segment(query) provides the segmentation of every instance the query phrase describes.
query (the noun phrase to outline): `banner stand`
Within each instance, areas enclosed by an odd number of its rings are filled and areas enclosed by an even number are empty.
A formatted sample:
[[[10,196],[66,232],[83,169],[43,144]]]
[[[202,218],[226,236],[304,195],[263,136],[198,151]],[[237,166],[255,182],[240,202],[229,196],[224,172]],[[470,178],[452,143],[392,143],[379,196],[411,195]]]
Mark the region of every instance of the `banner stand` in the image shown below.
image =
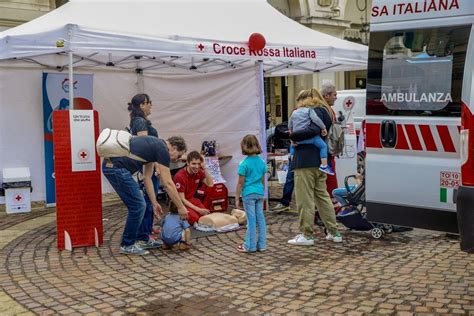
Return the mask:
[[[102,205],[100,159],[95,150],[95,143],[99,135],[98,116],[97,111],[87,110],[67,110],[63,111],[53,111],[54,136],[53,137],[55,158],[54,163],[56,177],[57,231],[57,246],[59,250],[71,250],[76,247],[93,246],[99,247],[103,242]]]

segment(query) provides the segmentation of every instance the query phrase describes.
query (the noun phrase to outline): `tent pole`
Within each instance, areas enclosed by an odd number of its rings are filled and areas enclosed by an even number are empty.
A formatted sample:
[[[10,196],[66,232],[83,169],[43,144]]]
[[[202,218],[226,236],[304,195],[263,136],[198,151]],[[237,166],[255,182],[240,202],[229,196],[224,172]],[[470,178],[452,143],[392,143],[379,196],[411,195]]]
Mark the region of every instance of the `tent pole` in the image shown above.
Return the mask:
[[[73,69],[73,54],[71,50],[68,54],[69,56],[69,80],[69,107],[70,109],[74,109],[74,88]]]
[[[261,155],[265,162],[267,162],[268,155],[267,151],[266,132],[266,127],[265,123],[266,119],[266,110],[264,90],[264,66],[262,61],[258,61],[254,64],[257,68],[257,72],[259,87],[258,86],[259,94],[259,114],[260,118],[259,131],[259,138],[262,150],[262,155]],[[269,180],[267,176],[265,178],[265,186],[264,184],[265,192],[264,191],[266,210],[269,211],[269,194],[268,185]]]

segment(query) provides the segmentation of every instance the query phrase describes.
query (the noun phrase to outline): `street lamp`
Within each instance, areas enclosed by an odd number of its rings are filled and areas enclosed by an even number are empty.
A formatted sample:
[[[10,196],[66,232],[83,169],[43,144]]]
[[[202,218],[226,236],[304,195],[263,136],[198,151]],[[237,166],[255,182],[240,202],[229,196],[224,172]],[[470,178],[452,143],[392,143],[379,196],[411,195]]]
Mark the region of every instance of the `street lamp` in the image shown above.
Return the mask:
[[[359,31],[360,33],[361,38],[361,42],[365,45],[367,45],[369,41],[370,33],[370,24],[366,22],[363,22]]]

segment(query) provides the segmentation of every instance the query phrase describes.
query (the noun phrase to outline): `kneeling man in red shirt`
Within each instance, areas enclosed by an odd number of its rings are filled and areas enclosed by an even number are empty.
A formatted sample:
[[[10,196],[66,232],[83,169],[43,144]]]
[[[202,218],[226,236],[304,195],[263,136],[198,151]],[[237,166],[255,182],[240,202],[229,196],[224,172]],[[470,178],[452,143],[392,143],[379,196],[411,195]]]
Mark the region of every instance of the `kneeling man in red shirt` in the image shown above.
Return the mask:
[[[197,189],[204,183],[209,187],[213,186],[213,180],[205,165],[203,156],[196,151],[192,151],[187,156],[187,166],[179,171],[174,177],[174,181],[178,192],[184,205],[188,211],[188,221],[192,226],[202,216],[210,213],[210,211],[204,207],[201,201],[195,197]]]

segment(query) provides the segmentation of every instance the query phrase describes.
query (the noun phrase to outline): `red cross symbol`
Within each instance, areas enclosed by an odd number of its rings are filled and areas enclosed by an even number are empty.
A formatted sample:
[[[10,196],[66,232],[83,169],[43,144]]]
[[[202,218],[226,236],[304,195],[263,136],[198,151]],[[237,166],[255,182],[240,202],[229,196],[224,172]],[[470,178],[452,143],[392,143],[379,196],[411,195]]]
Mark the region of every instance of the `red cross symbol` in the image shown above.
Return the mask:
[[[82,149],[78,151],[77,157],[82,161],[87,161],[89,157],[89,151],[86,149]]]
[[[24,198],[20,195],[16,195],[15,197],[15,201],[16,199],[18,203],[19,202]]]
[[[347,97],[343,102],[344,110],[348,111],[352,109],[354,107],[355,103],[355,99],[352,97]]]
[[[205,47],[201,42],[198,46],[197,44],[197,47],[202,53]]]

